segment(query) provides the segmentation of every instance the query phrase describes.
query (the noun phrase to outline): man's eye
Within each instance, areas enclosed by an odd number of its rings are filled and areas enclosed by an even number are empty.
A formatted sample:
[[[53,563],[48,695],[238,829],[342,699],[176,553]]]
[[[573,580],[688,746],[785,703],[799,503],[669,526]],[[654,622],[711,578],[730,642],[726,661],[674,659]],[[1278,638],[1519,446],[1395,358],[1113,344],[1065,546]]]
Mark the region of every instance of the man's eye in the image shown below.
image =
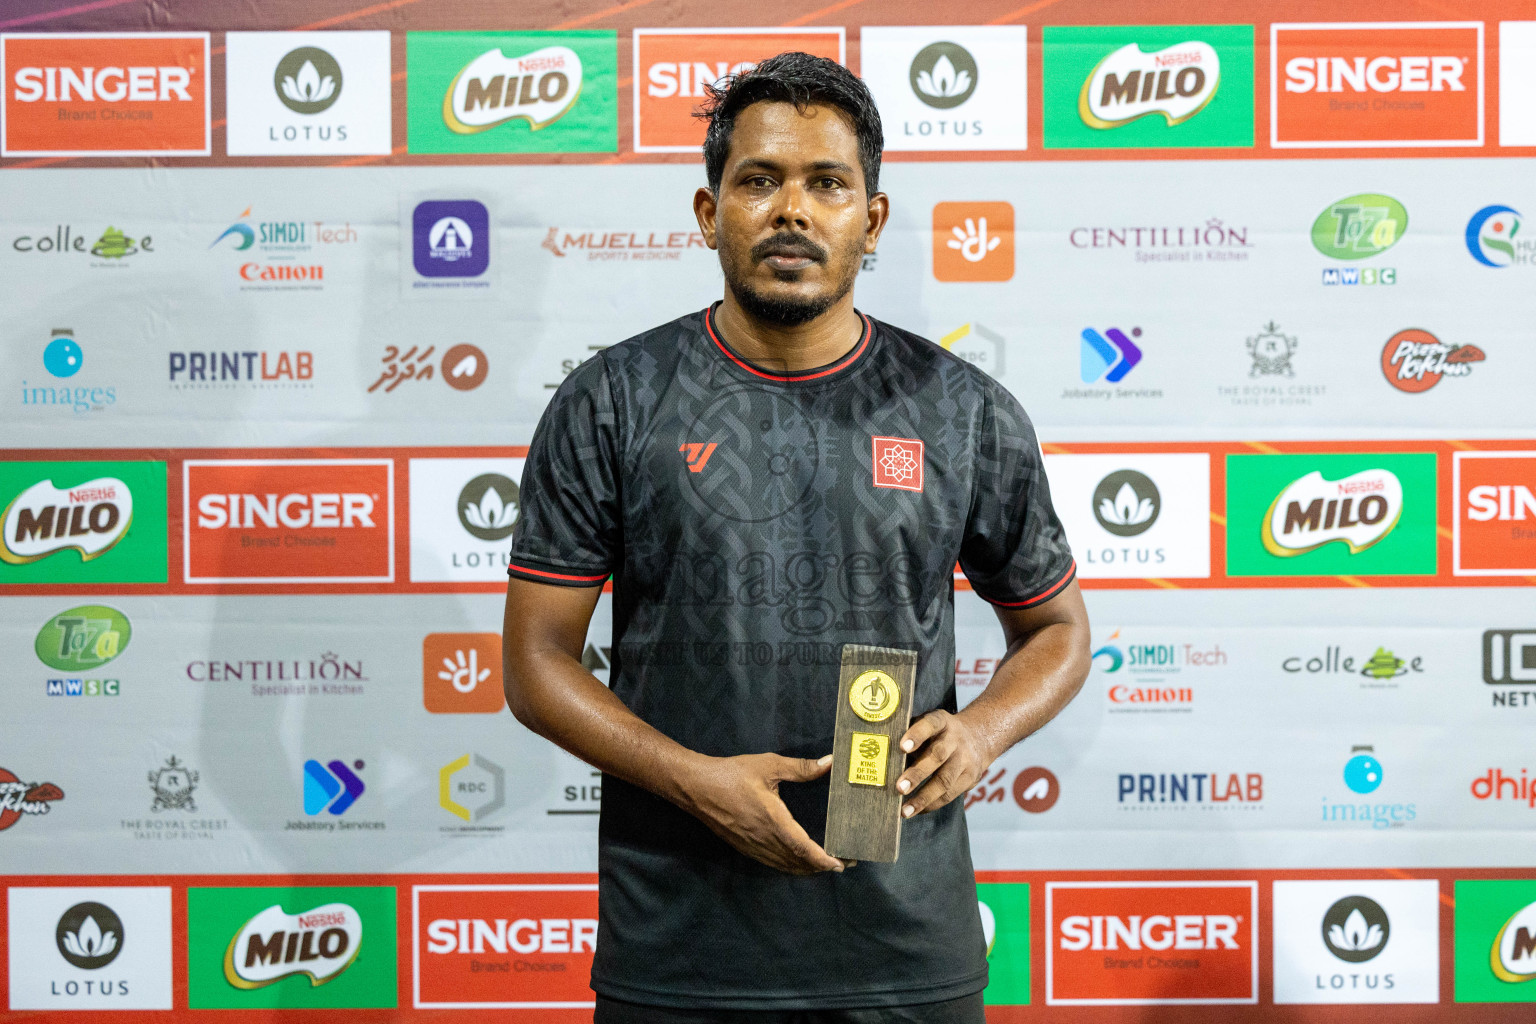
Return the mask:
[[[825,177],[817,181],[818,187],[832,189],[841,188],[841,181],[831,177]]]
[[[765,176],[759,175],[751,177],[747,181],[747,185],[751,187],[771,187],[773,183],[771,179]]]

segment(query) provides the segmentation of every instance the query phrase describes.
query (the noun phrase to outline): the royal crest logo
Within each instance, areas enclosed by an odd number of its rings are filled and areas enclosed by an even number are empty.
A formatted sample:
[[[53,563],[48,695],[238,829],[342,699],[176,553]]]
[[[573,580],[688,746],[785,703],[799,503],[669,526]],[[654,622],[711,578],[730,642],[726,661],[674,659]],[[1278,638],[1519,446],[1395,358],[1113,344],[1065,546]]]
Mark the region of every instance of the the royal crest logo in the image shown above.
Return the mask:
[[[1289,484],[1275,499],[1262,522],[1263,545],[1271,554],[1282,557],[1300,555],[1335,541],[1343,542],[1353,555],[1383,540],[1397,524],[1403,510],[1403,487],[1397,475],[1385,469],[1368,469],[1331,482],[1316,470]]]
[[[7,506],[0,520],[0,560],[18,565],[36,561],[63,550],[76,549],[84,562],[99,557],[123,539],[132,520],[133,504],[132,493],[125,482],[115,477],[101,477],[70,488],[57,488],[51,480],[43,480],[27,488]]]
[[[304,913],[287,914],[278,903],[267,907],[244,924],[235,935],[225,953],[224,974],[230,984],[241,989],[258,989],[293,975],[307,975],[312,986],[319,986],[336,978],[356,960],[362,945],[363,931],[361,915],[346,903],[329,903]]]
[[[155,796],[150,813],[156,813],[167,810],[183,810],[196,813],[197,809],[193,796],[200,774],[184,765],[173,755],[167,761],[165,765],[148,773],[148,783]]]
[[[1111,129],[1152,114],[1161,114],[1169,126],[1179,125],[1198,114],[1215,96],[1220,80],[1220,60],[1215,48],[1205,42],[1192,40],[1147,53],[1133,42],[1117,49],[1099,63],[1084,83],[1079,98],[1079,113],[1085,124],[1096,129]]]
[[[564,46],[548,46],[514,58],[507,58],[500,49],[489,50],[473,59],[453,78],[443,102],[443,121],[450,130],[459,134],[474,134],[515,119],[525,119],[534,132],[555,122],[573,107],[582,90],[583,64],[574,50]]]

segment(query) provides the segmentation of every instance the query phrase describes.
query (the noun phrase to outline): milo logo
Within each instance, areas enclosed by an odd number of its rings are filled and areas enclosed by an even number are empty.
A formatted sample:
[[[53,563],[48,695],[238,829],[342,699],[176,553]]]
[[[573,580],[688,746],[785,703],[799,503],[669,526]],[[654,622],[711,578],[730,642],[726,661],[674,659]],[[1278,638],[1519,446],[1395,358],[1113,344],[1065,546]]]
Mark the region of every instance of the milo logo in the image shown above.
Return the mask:
[[[26,564],[67,549],[78,550],[84,562],[99,557],[123,539],[131,522],[133,507],[132,495],[125,481],[114,477],[102,477],[68,488],[57,488],[51,480],[43,480],[27,488],[6,507],[0,521],[0,559],[13,564]]]
[[[351,965],[361,951],[362,919],[354,908],[344,903],[329,903],[304,913],[288,914],[277,904],[269,906],[248,920],[238,931],[225,952],[224,973],[227,981],[238,989],[254,989],[264,987],[291,975],[307,975],[313,987],[329,981]]]
[[[123,613],[110,607],[89,605],[73,608],[54,616],[41,628],[35,639],[34,649],[39,659],[47,666],[62,671],[78,671],[96,668],[113,660],[125,649],[131,637],[131,624]]]
[[[1397,524],[1403,510],[1403,488],[1398,476],[1385,469],[1369,469],[1331,482],[1316,470],[1286,486],[1271,504],[1262,524],[1262,542],[1270,554],[1283,557],[1297,556],[1337,540],[1345,544],[1353,555],[1383,540]]]
[[[534,131],[553,123],[571,109],[580,94],[582,83],[582,62],[574,50],[564,46],[548,46],[516,58],[507,58],[500,49],[489,50],[470,61],[452,80],[443,101],[443,121],[456,134],[474,134],[518,118],[526,120]]]
[[[1315,220],[1311,232],[1314,247],[1326,257],[1342,260],[1355,260],[1369,258],[1389,249],[1402,237],[1408,225],[1408,215],[1402,204],[1390,197],[1378,194],[1361,194],[1342,199],[1329,205]]]
[[[1181,124],[1198,114],[1215,96],[1220,78],[1220,61],[1216,49],[1204,41],[1186,41],[1152,52],[1145,52],[1134,42],[1113,51],[1098,64],[1084,82],[1079,98],[1079,114],[1087,126],[1101,129],[1112,128],[1152,114],[1161,114],[1169,126]]]

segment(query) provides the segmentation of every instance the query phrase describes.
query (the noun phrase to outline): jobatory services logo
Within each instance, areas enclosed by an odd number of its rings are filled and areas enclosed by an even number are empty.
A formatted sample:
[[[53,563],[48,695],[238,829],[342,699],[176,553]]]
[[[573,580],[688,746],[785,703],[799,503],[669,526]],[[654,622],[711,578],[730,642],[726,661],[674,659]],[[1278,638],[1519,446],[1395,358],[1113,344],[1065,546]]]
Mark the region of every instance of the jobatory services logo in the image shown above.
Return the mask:
[[[982,999],[985,1006],[1028,1006],[1031,998],[1030,971],[1031,957],[1030,934],[1030,887],[1026,882],[995,882],[977,884],[978,911],[981,917],[987,952],[989,982]]]
[[[615,31],[475,32],[407,32],[407,132],[410,153],[536,153],[617,151],[617,37]]]
[[[387,1008],[396,1006],[395,889],[386,887],[211,888],[193,887],[187,893],[189,1006],[194,1009],[297,1008]]]
[[[1167,26],[1098,26],[1047,27],[1043,30],[1044,92],[1044,143],[1047,148],[1247,147],[1253,146],[1254,28],[1246,25]]]
[[[227,153],[232,156],[307,155],[388,155],[391,151],[390,34],[386,31],[347,31],[343,32],[229,32],[225,34],[226,64]]]
[[[105,411],[118,403],[119,385],[104,382],[93,373],[81,378],[77,376],[85,366],[85,351],[71,328],[54,328],[42,352],[41,365],[45,372],[56,381],[68,381],[67,384],[35,384],[25,378],[21,382],[21,404],[39,410],[67,411],[76,417]]]
[[[165,582],[167,578],[166,535],[166,462],[131,461],[15,462],[0,465],[0,584]]]
[[[1453,345],[1445,343],[1428,331],[1418,328],[1408,328],[1397,332],[1389,338],[1382,351],[1380,360],[1384,378],[1397,390],[1412,394],[1428,391],[1446,377],[1459,379],[1470,376],[1474,364],[1485,360],[1486,356],[1482,349],[1472,344]]]
[[[845,59],[845,32],[843,28],[808,27],[804,28],[638,29],[633,30],[634,106],[634,151],[699,153],[704,137],[704,125],[692,116],[707,96],[706,87],[755,67],[758,62],[782,52],[801,51],[842,63]]]
[[[1099,382],[1118,383],[1142,361],[1144,354],[1132,338],[1140,338],[1142,331],[1140,327],[1132,327],[1128,333],[1112,326],[1102,333],[1094,328],[1085,328],[1080,335],[1080,379],[1086,384]]]
[[[1044,459],[1058,513],[1074,543],[1079,573],[1086,578],[1201,578],[1210,576],[1209,458],[1202,454],[1097,453],[1093,454],[1047,454]]]
[[[1361,880],[1277,880],[1273,885],[1274,1000],[1278,1004],[1340,1004],[1437,1003],[1439,999],[1439,883],[1434,880],[1406,879],[1393,880],[1369,879]]]
[[[1333,260],[1356,261],[1375,257],[1395,245],[1407,231],[1409,214],[1402,204],[1389,196],[1368,193],[1350,196],[1330,204],[1316,218],[1311,229],[1312,244],[1321,254]],[[1325,286],[1392,285],[1398,280],[1396,268],[1342,266],[1323,268],[1321,281]]]
[[[1391,22],[1273,23],[1270,28],[1271,64],[1270,99],[1271,147],[1279,148],[1455,147],[1483,145],[1483,22]]]
[[[296,459],[288,460],[188,460],[183,463],[183,534],[185,582],[195,584],[388,582],[394,580],[394,462],[388,459]]]
[[[87,605],[68,609],[47,620],[37,634],[33,645],[36,655],[47,667],[70,675],[46,678],[44,691],[50,696],[118,696],[121,691],[120,679],[114,678],[88,677],[83,673],[91,673],[116,659],[128,645],[132,632],[128,618],[115,608],[98,605]]]
[[[507,827],[503,824],[485,824],[486,820],[493,817],[506,806],[506,771],[498,764],[479,753],[467,753],[440,767],[439,772],[439,806],[465,824],[440,828],[441,832],[462,836],[502,832]]]
[[[502,637],[496,633],[436,633],[425,636],[423,643],[423,704],[432,713],[498,713],[506,707],[502,679]]]
[[[1520,237],[1524,219],[1518,211],[1508,206],[1495,204],[1483,207],[1470,218],[1465,231],[1465,241],[1469,254],[1482,265],[1493,268],[1504,268],[1515,266],[1526,268],[1536,267],[1536,238]]]
[[[862,74],[881,110],[888,151],[938,151],[1025,150],[1028,146],[1027,26],[946,26],[938,27],[864,27],[860,36]]]
[[[414,345],[402,351],[397,345],[386,345],[379,376],[367,389],[368,393],[388,394],[409,381],[425,381],[433,378],[440,367],[442,381],[455,391],[472,391],[485,381],[489,371],[488,361],[483,350],[473,344],[461,343],[449,347],[443,354],[439,368],[436,345]]]
[[[1015,263],[1014,208],[1009,202],[940,202],[933,208],[933,271],[935,279],[944,282],[999,282],[1013,279]]]
[[[8,890],[9,924],[10,1010],[55,1010],[53,1011],[172,1009],[171,892],[168,887],[13,887]]]
[[[54,802],[64,800],[65,794],[60,787],[50,782],[25,782],[8,769],[0,766],[0,832],[9,829],[24,817],[40,817],[48,814]]]
[[[0,35],[0,83],[4,90],[0,157],[208,156],[211,152],[209,77],[209,33],[138,32],[121,34],[37,33]]]
[[[311,758],[303,764],[304,814],[313,816],[324,812],[336,816],[344,815],[367,789],[357,773],[363,770],[365,764],[359,760],[350,766],[344,761],[333,759],[324,764]]]
[[[1455,884],[1454,957],[1455,1002],[1462,1003],[1497,1003],[1536,1002],[1536,912],[1536,880],[1457,880]]]
[[[588,984],[597,937],[597,885],[582,883],[492,885],[419,885],[412,888],[413,1006],[420,1009],[589,1009],[595,1004]]]
[[[1046,886],[1046,1004],[1060,1005],[1255,1004],[1258,998],[1257,881],[1213,882],[1048,882]]]
[[[963,325],[943,335],[939,340],[940,346],[983,370],[995,379],[1001,380],[1004,372],[1007,341],[1003,336],[978,323],[971,322]]]
[[[1458,452],[1453,455],[1453,572],[1459,576],[1531,575],[1536,564],[1536,451],[1491,451],[1483,452]]]
[[[519,515],[520,492],[517,481],[521,479],[524,459],[515,457],[493,458],[431,458],[409,460],[410,488],[411,580],[427,582],[477,582],[503,584],[509,562],[510,539]]]
[[[1227,456],[1227,573],[1232,576],[1433,575],[1437,564],[1436,456],[1431,453],[1286,453]]]

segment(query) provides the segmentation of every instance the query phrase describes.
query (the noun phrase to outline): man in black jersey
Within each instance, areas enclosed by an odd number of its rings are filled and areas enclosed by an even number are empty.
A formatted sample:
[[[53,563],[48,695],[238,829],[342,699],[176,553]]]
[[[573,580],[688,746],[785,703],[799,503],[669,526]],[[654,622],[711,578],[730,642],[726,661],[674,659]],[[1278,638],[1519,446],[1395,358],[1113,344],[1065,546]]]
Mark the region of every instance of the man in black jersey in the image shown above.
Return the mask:
[[[909,1022],[978,1024],[988,969],[961,800],[997,757],[1055,717],[1088,673],[1088,625],[1069,547],[1051,506],[1036,435],[1019,404],[985,373],[927,341],[855,311],[851,286],[887,221],[890,200],[877,190],[882,138],[877,110],[862,82],[834,62],[793,52],[769,59],[712,94],[704,153],[708,183],[693,200],[705,241],[719,252],[727,287],[722,301],[606,349],[570,373],[544,414],[527,455],[512,551],[505,624],[506,698],[519,721],[604,771],[599,840],[599,927],[592,981],[598,1022]],[[841,650],[846,642],[906,647],[920,652],[905,773],[901,855],[897,864],[843,863],[821,849]],[[1009,651],[982,695],[957,712],[952,595],[956,562],[1001,621]],[[581,667],[582,645],[602,584],[613,577],[611,689]]]

